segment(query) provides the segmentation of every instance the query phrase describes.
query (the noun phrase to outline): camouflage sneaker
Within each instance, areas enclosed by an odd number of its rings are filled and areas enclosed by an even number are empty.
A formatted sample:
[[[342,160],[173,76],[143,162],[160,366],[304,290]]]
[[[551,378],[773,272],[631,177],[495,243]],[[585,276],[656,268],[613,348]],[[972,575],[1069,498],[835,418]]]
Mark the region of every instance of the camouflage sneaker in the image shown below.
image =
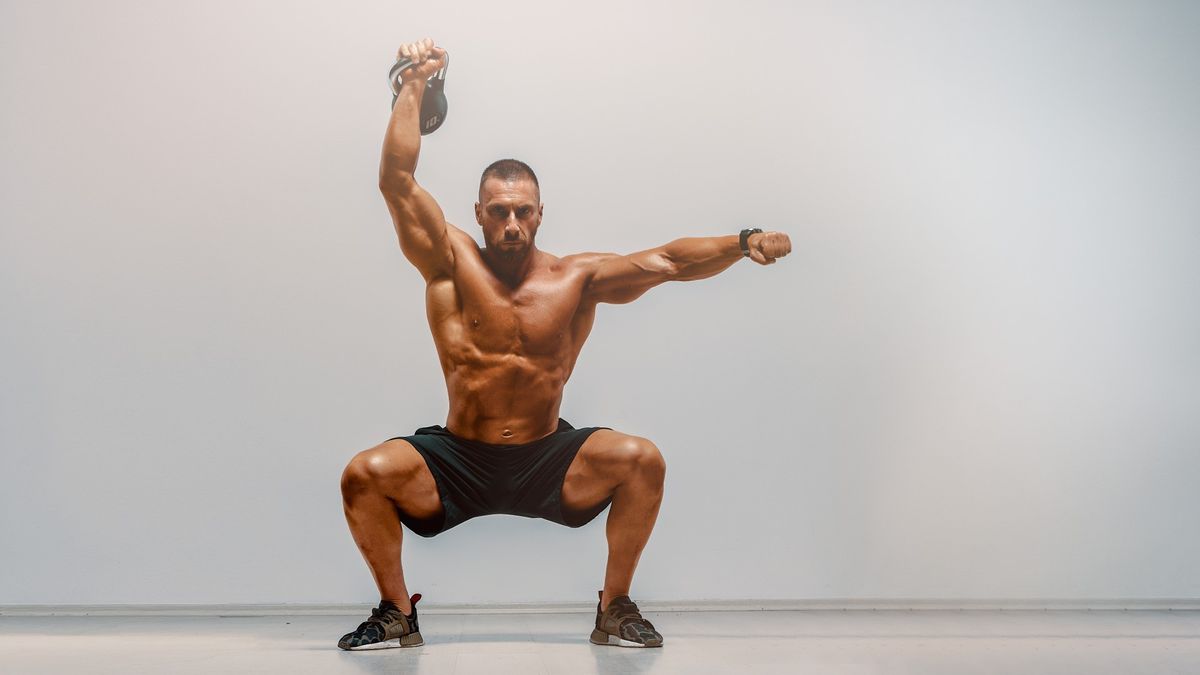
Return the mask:
[[[392,601],[383,600],[378,607],[373,609],[370,618],[358,626],[356,630],[343,636],[338,643],[338,647],[344,650],[360,650],[405,647],[414,647],[423,645],[423,640],[419,630],[416,605],[420,598],[421,594],[415,594],[411,597],[412,615],[407,617]]]
[[[662,647],[663,637],[654,628],[651,622],[642,617],[636,605],[626,594],[613,599],[607,609],[601,612],[599,601],[597,607],[596,627],[591,634],[590,642],[594,644],[630,647]]]

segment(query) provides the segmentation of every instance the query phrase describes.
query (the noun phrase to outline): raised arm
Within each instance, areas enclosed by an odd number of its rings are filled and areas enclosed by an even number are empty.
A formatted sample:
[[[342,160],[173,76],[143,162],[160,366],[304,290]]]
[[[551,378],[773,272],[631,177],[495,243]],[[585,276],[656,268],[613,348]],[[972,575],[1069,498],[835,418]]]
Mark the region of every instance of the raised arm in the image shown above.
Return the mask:
[[[740,247],[739,235],[679,239],[660,247],[626,255],[608,254],[581,254],[591,271],[584,292],[585,300],[618,304],[631,302],[653,287],[667,281],[688,281],[711,277],[725,270],[744,257]],[[768,265],[790,253],[791,246],[788,234],[777,232],[750,234],[748,241],[749,257],[760,264]]]
[[[412,59],[414,65],[401,73],[402,86],[391,115],[385,137],[380,165],[379,186],[391,213],[402,250],[410,262],[419,269],[426,280],[450,274],[454,261],[445,217],[437,202],[416,181],[414,174],[420,149],[419,113],[427,79],[443,65],[445,52],[428,39],[419,42],[402,45],[398,55]]]

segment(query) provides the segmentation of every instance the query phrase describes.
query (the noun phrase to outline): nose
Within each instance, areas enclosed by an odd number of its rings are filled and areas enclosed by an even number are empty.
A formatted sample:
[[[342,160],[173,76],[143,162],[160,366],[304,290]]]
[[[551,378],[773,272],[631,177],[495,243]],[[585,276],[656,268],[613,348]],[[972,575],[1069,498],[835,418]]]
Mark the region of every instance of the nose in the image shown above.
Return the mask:
[[[511,215],[505,226],[504,235],[506,240],[515,240],[520,238],[520,229],[517,224],[515,217]]]

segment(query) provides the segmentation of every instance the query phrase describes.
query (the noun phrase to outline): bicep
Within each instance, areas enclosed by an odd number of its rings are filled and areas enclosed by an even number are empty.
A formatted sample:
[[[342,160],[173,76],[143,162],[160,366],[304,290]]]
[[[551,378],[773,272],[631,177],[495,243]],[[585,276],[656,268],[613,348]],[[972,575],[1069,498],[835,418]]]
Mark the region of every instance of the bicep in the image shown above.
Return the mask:
[[[631,302],[655,286],[671,279],[675,273],[674,265],[660,247],[627,255],[609,254],[593,254],[592,269],[584,294],[593,302],[620,304]]]
[[[414,180],[410,178],[395,187],[383,191],[403,253],[410,262],[419,269],[426,278],[448,273],[453,267],[453,252],[450,239],[449,225],[445,220],[444,213],[434,198]]]

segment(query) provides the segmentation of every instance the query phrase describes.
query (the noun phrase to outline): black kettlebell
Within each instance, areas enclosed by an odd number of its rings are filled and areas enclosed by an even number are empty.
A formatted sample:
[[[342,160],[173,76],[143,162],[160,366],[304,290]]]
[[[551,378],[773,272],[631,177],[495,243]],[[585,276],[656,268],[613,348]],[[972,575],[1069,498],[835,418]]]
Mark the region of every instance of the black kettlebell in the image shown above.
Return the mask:
[[[448,52],[445,52],[443,66],[428,79],[422,98],[422,103],[420,113],[420,135],[427,135],[437,130],[445,120],[448,106],[444,90],[446,73],[449,61]],[[402,56],[392,67],[389,74],[390,83],[393,94],[392,106],[394,106],[402,85],[401,72],[412,65],[412,60]]]

